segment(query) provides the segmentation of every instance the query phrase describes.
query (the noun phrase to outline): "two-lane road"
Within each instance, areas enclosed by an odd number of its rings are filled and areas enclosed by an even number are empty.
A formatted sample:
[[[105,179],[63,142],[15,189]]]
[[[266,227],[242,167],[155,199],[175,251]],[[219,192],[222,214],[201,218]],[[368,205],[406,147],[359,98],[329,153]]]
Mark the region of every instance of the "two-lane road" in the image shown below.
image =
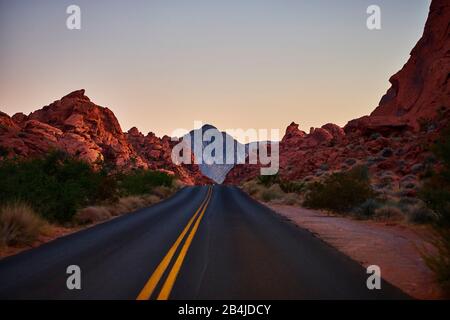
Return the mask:
[[[365,269],[308,232],[291,224],[235,187],[223,186],[186,187],[170,198],[158,204],[59,239],[40,247],[0,261],[0,298],[7,299],[347,299],[400,299],[408,297],[394,286],[382,281],[382,290],[368,290],[366,286],[367,275]],[[67,277],[66,270],[69,265],[78,265],[81,269],[81,290],[68,290],[66,284]]]

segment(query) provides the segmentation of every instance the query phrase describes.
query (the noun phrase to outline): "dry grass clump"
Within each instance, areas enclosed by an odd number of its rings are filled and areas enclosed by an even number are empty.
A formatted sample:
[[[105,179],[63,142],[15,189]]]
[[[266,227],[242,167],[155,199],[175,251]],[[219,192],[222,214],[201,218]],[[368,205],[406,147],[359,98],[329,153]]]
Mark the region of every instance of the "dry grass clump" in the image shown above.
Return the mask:
[[[294,193],[285,193],[281,198],[274,200],[272,200],[271,203],[276,204],[290,205],[294,206],[301,205],[302,201],[300,196],[298,194]]]
[[[102,206],[92,206],[81,209],[77,212],[74,217],[75,221],[79,224],[86,224],[106,220],[112,217],[112,215],[109,209],[109,208]]]
[[[109,205],[99,206],[92,206],[84,208],[78,211],[75,216],[75,221],[79,224],[86,224],[98,222],[106,220],[112,217],[121,215],[132,212],[138,209],[146,207],[161,201],[160,197],[151,193],[150,195],[140,196],[131,196],[119,198],[117,202]]]
[[[261,194],[261,197],[263,201],[268,202],[275,200],[278,200],[283,198],[284,193],[281,188],[278,184],[274,184],[268,188],[263,190]]]
[[[157,186],[152,189],[151,194],[155,195],[161,198],[165,198],[169,196],[173,193],[173,189],[166,186]]]
[[[277,183],[267,186],[264,185],[257,180],[251,180],[246,182],[241,186],[244,191],[251,196],[256,199],[265,202],[269,202],[274,204],[297,205],[301,205],[301,198],[299,194],[294,192],[284,192],[280,185]]]
[[[260,193],[264,188],[264,186],[260,184],[255,180],[250,180],[242,184],[242,189],[251,196],[254,196]],[[258,197],[257,197],[258,199],[260,198]]]
[[[45,223],[41,217],[37,215],[29,205],[18,202],[7,204],[0,207],[0,246],[11,245],[25,245],[33,243],[37,238],[44,227]]]

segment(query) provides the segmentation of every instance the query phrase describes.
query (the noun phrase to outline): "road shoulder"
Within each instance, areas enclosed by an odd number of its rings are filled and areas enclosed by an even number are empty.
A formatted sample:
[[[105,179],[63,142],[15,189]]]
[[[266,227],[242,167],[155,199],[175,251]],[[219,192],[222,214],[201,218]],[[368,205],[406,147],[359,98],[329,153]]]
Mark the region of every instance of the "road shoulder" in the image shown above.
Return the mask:
[[[426,227],[398,224],[391,224],[379,222],[355,220],[350,218],[326,214],[320,211],[285,205],[265,204],[277,213],[298,226],[307,229],[316,236],[345,254],[365,267],[373,264],[380,266],[383,278],[413,297],[419,299],[441,299],[441,292],[438,285],[434,282],[432,273],[428,268],[422,258],[418,249],[429,246],[423,239],[427,232]]]

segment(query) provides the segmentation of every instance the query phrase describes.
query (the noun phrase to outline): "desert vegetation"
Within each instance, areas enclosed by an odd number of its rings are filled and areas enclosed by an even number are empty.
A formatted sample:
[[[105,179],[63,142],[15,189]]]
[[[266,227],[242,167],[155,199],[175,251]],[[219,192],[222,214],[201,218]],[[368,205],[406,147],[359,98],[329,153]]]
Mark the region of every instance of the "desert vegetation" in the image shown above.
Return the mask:
[[[127,172],[118,172],[113,168],[98,163],[96,168],[87,163],[72,157],[63,152],[55,151],[44,156],[25,160],[19,159],[8,159],[0,162],[0,246],[27,245],[32,243],[46,230],[46,226],[53,225],[70,227],[98,222],[151,205],[172,194],[178,187],[174,177],[165,173],[140,169]]]
[[[276,204],[299,205],[314,209],[324,210],[328,212],[360,219],[368,219],[380,221],[401,222],[416,224],[431,224],[437,221],[438,216],[436,212],[428,207],[424,200],[414,197],[403,196],[401,192],[393,190],[388,194],[379,191],[370,176],[368,168],[363,165],[356,165],[350,169],[336,172],[328,172],[318,177],[307,177],[299,181],[292,181],[286,180],[277,175],[273,176],[261,176],[256,179],[250,180],[242,184],[242,189],[255,198],[261,201]]]
[[[436,252],[424,252],[424,257],[430,269],[434,271],[437,280],[443,287],[447,295],[450,295],[450,127],[442,133],[440,138],[432,148],[434,153],[441,162],[441,166],[438,170],[430,172],[427,176],[420,191],[419,195],[429,208],[436,212],[438,217],[433,225],[433,233],[430,241],[438,251]]]
[[[272,176],[260,176],[256,179],[250,180],[242,184],[242,189],[250,195],[258,200],[277,204],[298,205],[301,203],[301,192],[304,187],[304,183],[300,182],[282,180],[277,174]]]
[[[369,199],[374,197],[374,192],[371,186],[367,168],[362,166],[358,166],[347,172],[339,172],[333,173],[321,181],[312,182],[308,185],[303,204],[307,207],[325,209],[341,213],[349,211],[353,208],[363,203]]]

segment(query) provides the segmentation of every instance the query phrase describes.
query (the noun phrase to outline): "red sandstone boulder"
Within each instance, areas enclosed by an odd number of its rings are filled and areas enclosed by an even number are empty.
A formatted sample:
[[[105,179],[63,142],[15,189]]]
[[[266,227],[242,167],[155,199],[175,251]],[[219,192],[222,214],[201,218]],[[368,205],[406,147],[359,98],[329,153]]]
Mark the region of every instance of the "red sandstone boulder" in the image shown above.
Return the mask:
[[[28,116],[27,116],[21,112],[18,112],[12,116],[12,118],[16,124],[17,123],[20,126],[28,120]]]
[[[337,142],[342,142],[345,137],[345,133],[343,129],[337,125],[332,123],[330,123],[323,125],[321,128],[326,130],[332,135],[334,140]]]

